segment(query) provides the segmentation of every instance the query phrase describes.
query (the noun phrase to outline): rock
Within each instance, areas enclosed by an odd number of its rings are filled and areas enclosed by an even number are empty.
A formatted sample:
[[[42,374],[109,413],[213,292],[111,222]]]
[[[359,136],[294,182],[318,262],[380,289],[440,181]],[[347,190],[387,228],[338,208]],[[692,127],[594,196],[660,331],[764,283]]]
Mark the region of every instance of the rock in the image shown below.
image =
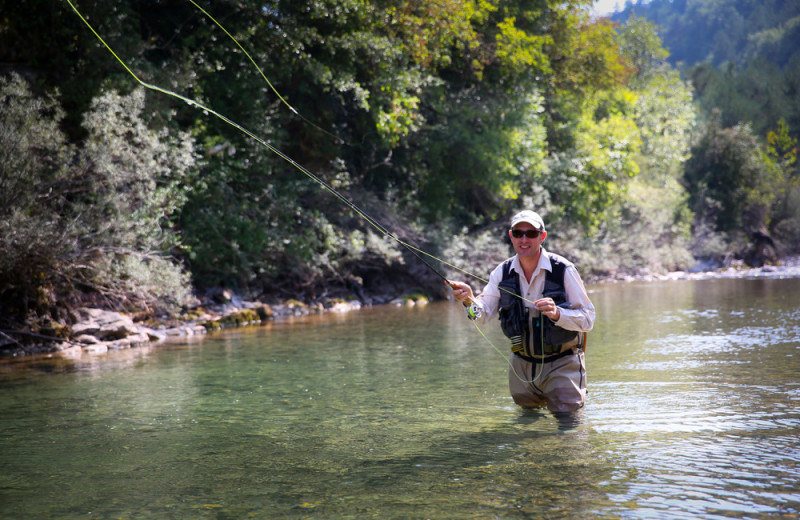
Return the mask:
[[[131,319],[120,314],[120,319],[111,319],[106,322],[100,322],[100,330],[95,334],[99,339],[103,340],[112,339],[110,340],[123,339],[129,336],[138,334],[138,329]]]
[[[696,264],[689,269],[689,273],[694,273],[710,271],[723,267],[723,263],[716,259],[712,258],[708,258],[699,260]]]
[[[216,302],[220,304],[228,303],[234,298],[235,294],[232,290],[228,289],[216,289],[209,292],[209,296]]]
[[[361,308],[361,302],[356,300],[353,301],[337,302],[329,309],[332,312],[348,312],[353,310],[357,310]]]
[[[203,323],[204,328],[208,331],[212,331],[219,330],[222,328],[218,320],[209,320]]]
[[[142,331],[138,333],[127,337],[122,341],[128,341],[130,346],[134,347],[138,347],[150,343],[150,339],[148,335]]]
[[[261,304],[254,307],[255,312],[256,312],[262,321],[269,319],[274,319],[274,312],[272,308],[267,304]]]
[[[94,336],[102,341],[117,340],[140,333],[138,329],[131,318],[120,313],[98,309],[82,308],[76,310],[75,314],[79,321],[71,327],[73,336],[77,336],[89,334]]]
[[[242,326],[261,321],[259,313],[254,309],[243,309],[230,312],[218,319],[206,321],[202,326],[203,331],[212,330],[233,326]]]
[[[86,345],[92,345],[102,343],[95,336],[88,334],[83,334],[74,338],[74,342],[80,343]]]
[[[74,337],[92,336],[99,331],[99,325],[93,320],[89,321],[79,322],[72,326],[72,332]]]
[[[240,326],[260,321],[259,315],[255,310],[249,309],[245,309],[233,312],[225,316],[218,320],[222,326]]]
[[[139,332],[147,335],[149,341],[154,342],[162,341],[166,339],[167,335],[162,331],[158,331],[145,327],[139,326]]]
[[[67,339],[71,336],[71,326],[51,321],[46,326],[41,328],[38,332],[43,335],[63,339]]]
[[[90,354],[96,354],[107,353],[108,349],[107,345],[100,343],[101,344],[89,345],[83,347],[83,351]]]
[[[77,345],[73,345],[57,351],[56,354],[58,357],[71,359],[80,358],[83,352],[83,348]]]

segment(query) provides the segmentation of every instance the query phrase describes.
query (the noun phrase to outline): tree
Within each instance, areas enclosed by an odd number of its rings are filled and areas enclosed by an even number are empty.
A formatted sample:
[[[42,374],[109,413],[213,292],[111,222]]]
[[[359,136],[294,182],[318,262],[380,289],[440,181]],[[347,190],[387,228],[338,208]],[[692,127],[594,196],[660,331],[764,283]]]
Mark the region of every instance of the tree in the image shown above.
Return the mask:
[[[800,252],[800,178],[797,167],[797,138],[790,135],[787,123],[782,118],[778,123],[777,129],[768,131],[766,152],[768,157],[780,171],[781,179],[774,206],[771,212],[771,230],[775,236],[789,252],[795,253]]]
[[[45,0],[32,0],[10,8],[2,38],[41,34],[35,43],[0,45],[0,62],[47,64],[30,75],[39,89],[62,83],[68,92],[63,123],[81,166],[70,180],[99,179],[112,190],[69,199],[69,208],[111,216],[94,234],[108,253],[112,237],[125,237],[127,251],[168,251],[186,262],[198,287],[227,285],[259,295],[316,297],[334,284],[341,295],[352,279],[378,279],[382,271],[396,266],[414,272],[391,240],[372,236],[376,231],[337,197],[349,198],[402,237],[437,251],[430,239],[503,221],[515,206],[531,203],[590,237],[620,212],[634,178],[660,170],[666,185],[681,149],[683,120],[667,91],[683,87],[654,69],[663,51],[645,28],[621,46],[614,23],[589,19],[588,1],[452,0],[430,3],[412,1],[314,0],[249,2],[224,0],[202,8],[193,2],[81,2],[81,11],[138,77],[204,104],[270,143],[265,148],[223,120],[156,92],[133,104],[137,83],[63,4],[48,11]],[[178,151],[189,135],[206,157],[191,164],[164,153],[146,158],[158,145],[141,139],[145,128]],[[102,155],[104,149],[123,151],[132,142],[137,155],[126,162],[163,162],[168,168],[142,178]],[[338,191],[336,197],[294,166],[298,163]],[[148,226],[139,227],[123,218],[127,203]],[[147,232],[157,221],[168,241],[158,242]],[[107,113],[117,131],[93,115],[81,123],[88,112]],[[163,192],[175,197],[149,199],[141,194]],[[40,8],[48,19],[40,23],[33,14]],[[126,107],[130,117],[123,117],[113,106]],[[133,195],[126,203],[118,198],[120,191]],[[109,257],[108,265],[119,265],[120,257]]]
[[[747,125],[722,128],[716,120],[711,120],[699,142],[692,148],[692,156],[687,163],[684,179],[690,196],[690,204],[699,219],[710,223],[717,232],[732,233],[743,231],[749,233],[765,229],[768,222],[768,210],[774,198],[779,175],[774,163],[768,159]]]

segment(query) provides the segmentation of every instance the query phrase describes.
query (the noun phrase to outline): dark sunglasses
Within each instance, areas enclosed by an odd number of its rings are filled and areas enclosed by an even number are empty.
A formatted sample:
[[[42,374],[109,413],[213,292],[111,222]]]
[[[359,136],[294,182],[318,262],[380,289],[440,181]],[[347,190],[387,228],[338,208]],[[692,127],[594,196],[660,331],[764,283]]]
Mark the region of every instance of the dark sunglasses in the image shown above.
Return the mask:
[[[517,229],[511,229],[511,235],[515,238],[521,238],[523,235],[530,239],[536,239],[540,234],[540,230],[528,230],[524,231]]]

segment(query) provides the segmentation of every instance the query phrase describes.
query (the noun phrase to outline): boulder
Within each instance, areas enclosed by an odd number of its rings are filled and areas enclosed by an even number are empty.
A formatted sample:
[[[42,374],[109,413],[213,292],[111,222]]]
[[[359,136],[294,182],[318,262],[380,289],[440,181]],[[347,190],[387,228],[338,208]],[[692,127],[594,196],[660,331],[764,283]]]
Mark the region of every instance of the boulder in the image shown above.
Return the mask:
[[[139,330],[131,318],[118,312],[108,311],[100,309],[80,308],[75,311],[75,317],[79,321],[72,326],[72,331],[73,337],[84,335],[91,335],[102,341],[110,341],[122,339],[128,336],[138,334]]]
[[[157,331],[150,328],[139,326],[139,332],[147,335],[149,341],[154,342],[162,341],[167,338],[167,334],[162,331]]]

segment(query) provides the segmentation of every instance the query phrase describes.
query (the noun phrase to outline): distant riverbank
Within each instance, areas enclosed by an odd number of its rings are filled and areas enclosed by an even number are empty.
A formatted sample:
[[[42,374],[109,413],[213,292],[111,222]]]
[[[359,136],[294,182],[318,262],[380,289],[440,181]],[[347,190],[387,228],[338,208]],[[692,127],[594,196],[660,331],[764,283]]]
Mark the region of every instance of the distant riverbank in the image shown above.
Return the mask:
[[[111,350],[135,348],[167,341],[181,341],[225,328],[252,325],[267,321],[284,319],[288,317],[331,312],[351,312],[369,306],[356,299],[330,301],[327,305],[290,300],[277,303],[249,301],[230,291],[221,291],[200,301],[179,316],[149,316],[144,319],[122,313],[100,309],[80,308],[70,312],[72,323],[57,331],[52,331],[52,336],[26,331],[0,331],[0,346],[3,350],[1,359],[21,359],[33,356],[53,356],[76,357],[102,354]],[[698,269],[661,274],[651,273],[613,273],[600,276],[587,276],[587,285],[617,283],[680,280],[696,280],[716,278],[783,277],[790,278],[800,277],[800,256],[782,259],[781,264],[752,268],[739,264],[711,270]],[[380,305],[408,306],[428,304],[429,297],[419,293],[411,292]]]
[[[615,273],[609,276],[587,276],[587,284],[611,283],[645,281],[682,280],[693,280],[719,278],[776,277],[800,277],[800,257],[786,257],[777,265],[767,265],[760,267],[750,267],[740,262],[736,262],[731,265],[709,269],[702,264],[698,264],[697,268],[686,271],[669,272],[664,274],[650,273],[637,274],[623,273]]]

